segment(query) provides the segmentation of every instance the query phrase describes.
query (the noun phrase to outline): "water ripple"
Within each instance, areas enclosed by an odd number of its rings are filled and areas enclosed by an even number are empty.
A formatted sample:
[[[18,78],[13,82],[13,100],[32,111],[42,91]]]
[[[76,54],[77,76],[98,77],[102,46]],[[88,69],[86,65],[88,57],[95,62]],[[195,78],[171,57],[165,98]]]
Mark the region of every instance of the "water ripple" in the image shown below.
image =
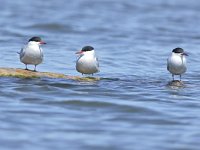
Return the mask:
[[[123,0],[115,1],[97,0],[92,2],[88,0],[66,1],[62,0],[58,1],[54,0],[43,3],[39,1],[6,1],[1,1],[0,28],[0,37],[1,49],[0,61],[1,67],[24,68],[24,64],[20,62],[17,53],[31,36],[41,36],[48,44],[43,46],[44,54],[44,63],[38,66],[39,71],[54,72],[81,76],[75,69],[76,57],[74,53],[85,45],[92,45],[95,49],[100,61],[100,72],[94,77],[101,77],[99,81],[90,82],[60,79],[50,79],[46,78],[36,79],[25,79],[0,77],[0,100],[1,108],[0,123],[1,135],[0,140],[1,148],[6,150],[15,149],[25,150],[78,149],[84,149],[88,150],[99,149],[103,150],[114,149],[161,149],[199,149],[199,105],[200,88],[199,65],[199,29],[198,25],[200,20],[199,11],[199,4],[196,0],[186,1],[179,0],[133,1]],[[182,78],[185,86],[181,88],[175,88],[168,86],[171,76],[166,67],[166,59],[174,47],[182,47],[189,53],[187,73]]]

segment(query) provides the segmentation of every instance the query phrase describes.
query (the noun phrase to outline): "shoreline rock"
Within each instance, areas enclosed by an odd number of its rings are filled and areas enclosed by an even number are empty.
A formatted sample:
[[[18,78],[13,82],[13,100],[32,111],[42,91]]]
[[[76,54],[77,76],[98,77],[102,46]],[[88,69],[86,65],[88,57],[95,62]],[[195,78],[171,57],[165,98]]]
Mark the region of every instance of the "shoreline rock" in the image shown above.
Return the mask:
[[[88,77],[74,76],[57,73],[45,72],[35,72],[31,70],[27,70],[15,68],[0,68],[0,77],[8,77],[25,78],[53,78],[68,79],[82,81],[97,81],[101,79],[97,77]]]
[[[172,80],[174,81],[170,81],[168,84],[168,86],[175,87],[185,87],[184,83],[182,81],[178,80]]]

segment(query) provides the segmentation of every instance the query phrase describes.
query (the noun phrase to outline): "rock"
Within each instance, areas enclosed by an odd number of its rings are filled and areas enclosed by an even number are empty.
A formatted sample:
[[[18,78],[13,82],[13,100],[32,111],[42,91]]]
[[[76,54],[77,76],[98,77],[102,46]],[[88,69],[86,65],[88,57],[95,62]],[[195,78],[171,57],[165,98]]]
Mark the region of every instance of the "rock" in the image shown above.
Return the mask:
[[[179,80],[173,80],[174,81],[170,81],[168,84],[168,86],[175,87],[184,87],[185,86],[183,82]]]
[[[96,81],[101,79],[97,77],[87,77],[71,76],[63,74],[47,72],[35,72],[31,70],[27,70],[14,68],[0,68],[0,77],[8,77],[25,78],[52,78],[69,79],[81,81]]]

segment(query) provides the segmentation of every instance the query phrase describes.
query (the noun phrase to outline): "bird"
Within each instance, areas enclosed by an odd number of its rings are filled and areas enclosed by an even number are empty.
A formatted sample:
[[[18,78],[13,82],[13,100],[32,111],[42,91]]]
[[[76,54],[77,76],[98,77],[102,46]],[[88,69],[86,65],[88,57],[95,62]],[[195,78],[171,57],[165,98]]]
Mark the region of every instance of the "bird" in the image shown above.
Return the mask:
[[[34,71],[36,71],[36,66],[41,63],[42,63],[43,59],[43,51],[41,47],[40,46],[44,44],[47,44],[39,37],[35,36],[29,39],[27,44],[23,47],[19,53],[18,52],[20,59],[20,61],[25,64],[26,67],[25,70],[28,70],[27,65],[34,65],[35,67],[34,66]]]
[[[187,69],[186,62],[186,57],[184,57],[189,55],[185,52],[183,52],[185,51],[181,48],[178,47],[174,49],[173,48],[172,53],[167,60],[167,70],[172,74],[173,82],[174,80],[174,75],[179,75],[180,77],[180,82],[181,80],[181,75],[185,73]]]
[[[94,48],[91,46],[85,46],[79,51],[75,53],[79,55],[79,56],[76,62],[76,70],[81,73],[83,74],[81,75],[86,74],[90,74],[94,75],[92,74],[99,72],[99,64],[98,59],[95,54]]]

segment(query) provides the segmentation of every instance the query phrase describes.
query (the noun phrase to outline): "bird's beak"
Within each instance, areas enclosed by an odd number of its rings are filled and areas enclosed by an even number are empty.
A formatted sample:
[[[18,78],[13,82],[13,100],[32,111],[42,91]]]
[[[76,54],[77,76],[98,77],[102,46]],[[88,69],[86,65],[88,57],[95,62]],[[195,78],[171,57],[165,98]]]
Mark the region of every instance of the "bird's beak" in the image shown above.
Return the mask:
[[[80,55],[83,54],[83,51],[81,50],[75,53],[76,54]]]
[[[40,41],[40,44],[46,44],[46,42],[42,41]]]
[[[188,54],[184,52],[180,55],[187,56],[188,56]]]

